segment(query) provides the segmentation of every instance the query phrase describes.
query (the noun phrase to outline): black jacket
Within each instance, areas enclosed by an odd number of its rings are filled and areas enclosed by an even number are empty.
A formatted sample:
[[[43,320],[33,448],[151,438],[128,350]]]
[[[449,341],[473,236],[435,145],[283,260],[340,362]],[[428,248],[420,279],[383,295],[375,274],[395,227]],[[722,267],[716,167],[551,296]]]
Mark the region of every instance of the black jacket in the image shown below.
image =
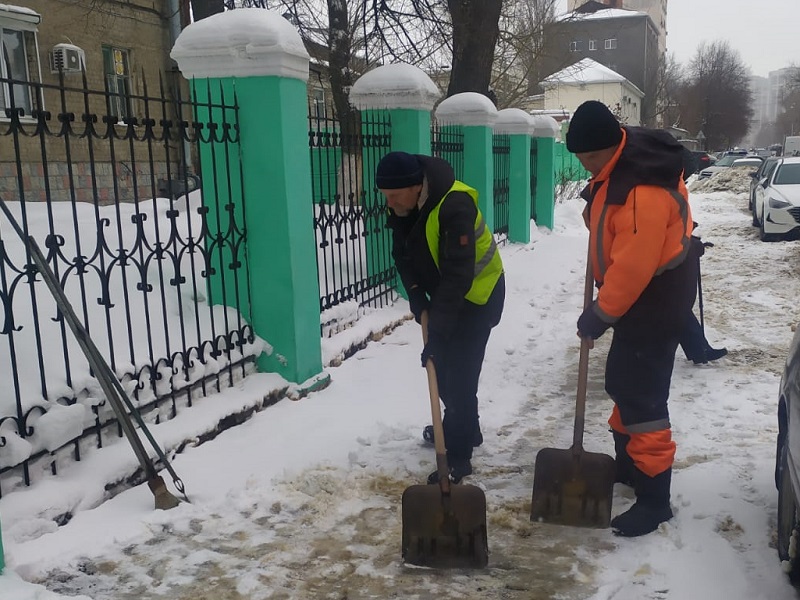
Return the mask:
[[[390,208],[387,225],[393,232],[392,254],[404,287],[408,290],[415,286],[421,287],[431,299],[429,327],[430,332],[448,338],[460,319],[483,319],[492,327],[499,322],[504,298],[504,282],[502,276],[486,305],[480,306],[466,300],[465,296],[472,285],[475,265],[475,238],[474,231],[477,209],[472,198],[464,192],[452,192],[442,203],[439,214],[440,243],[439,248],[439,268],[437,268],[429,249],[425,230],[428,217],[441,198],[449,191],[455,181],[454,171],[447,161],[435,157],[416,155],[423,166],[428,188],[428,197],[421,210],[416,208],[407,217],[399,217]]]

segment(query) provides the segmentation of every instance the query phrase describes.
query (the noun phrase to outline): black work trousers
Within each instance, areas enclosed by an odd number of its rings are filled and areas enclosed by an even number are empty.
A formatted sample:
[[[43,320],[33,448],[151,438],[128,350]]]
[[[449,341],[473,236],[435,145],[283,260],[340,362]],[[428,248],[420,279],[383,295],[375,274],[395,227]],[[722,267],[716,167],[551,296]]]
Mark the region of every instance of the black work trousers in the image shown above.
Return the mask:
[[[623,424],[628,428],[648,423],[665,422],[659,429],[669,428],[668,400],[675,355],[678,345],[677,337],[658,340],[631,340],[615,334],[607,356],[605,376],[605,387],[607,392],[617,405]]]
[[[486,347],[492,326],[483,319],[471,319],[460,322],[447,342],[445,355],[435,362],[440,397],[445,406],[443,424],[448,459],[471,459],[475,434],[478,427],[478,404],[477,389]]]

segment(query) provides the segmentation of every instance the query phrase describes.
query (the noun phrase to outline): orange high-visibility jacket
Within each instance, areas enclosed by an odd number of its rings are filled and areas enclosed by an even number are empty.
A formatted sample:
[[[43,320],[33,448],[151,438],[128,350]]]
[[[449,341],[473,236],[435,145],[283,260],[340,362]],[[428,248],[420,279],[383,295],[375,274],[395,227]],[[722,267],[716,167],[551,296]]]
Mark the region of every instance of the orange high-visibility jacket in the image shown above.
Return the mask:
[[[600,317],[608,323],[614,323],[630,309],[654,277],[682,263],[687,258],[693,226],[687,191],[682,179],[682,162],[680,145],[666,132],[633,127],[623,127],[623,138],[618,151],[598,175],[591,179],[582,195],[588,201],[591,256],[594,277],[599,287],[595,309]]]

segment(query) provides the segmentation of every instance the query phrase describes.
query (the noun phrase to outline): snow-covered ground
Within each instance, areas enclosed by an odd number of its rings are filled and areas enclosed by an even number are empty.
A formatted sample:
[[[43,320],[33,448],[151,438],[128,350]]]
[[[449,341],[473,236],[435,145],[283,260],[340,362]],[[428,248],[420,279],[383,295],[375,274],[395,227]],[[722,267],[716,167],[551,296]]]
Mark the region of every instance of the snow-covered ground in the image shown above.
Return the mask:
[[[140,486],[101,503],[103,482],[96,474],[115,451],[120,458],[131,453],[123,444],[99,451],[22,491],[0,498],[8,570],[0,579],[0,599],[53,600],[57,598],[202,600],[435,598],[642,600],[786,600],[797,597],[783,574],[773,545],[777,494],[773,483],[777,389],[786,351],[798,318],[800,246],[796,242],[763,244],[750,224],[745,193],[693,191],[691,204],[705,240],[715,243],[702,260],[707,336],[714,346],[726,345],[731,354],[716,363],[697,367],[678,353],[672,385],[671,417],[678,448],[672,499],[676,516],[654,533],[639,539],[619,539],[609,532],[530,523],[529,514],[535,456],[542,447],[568,448],[571,442],[578,350],[575,324],[582,300],[587,236],[580,217],[582,201],[571,199],[558,203],[555,231],[533,230],[531,244],[502,247],[508,287],[505,315],[490,341],[481,380],[480,403],[485,444],[475,451],[473,483],[486,490],[491,558],[488,569],[444,571],[406,567],[400,559],[401,493],[433,470],[434,451],[420,439],[422,427],[430,421],[425,372],[419,366],[420,328],[412,319],[336,366],[330,366],[331,386],[297,401],[283,400],[209,442],[187,449],[173,460],[191,501],[169,511],[155,511],[147,486]],[[259,373],[223,394],[203,399],[178,419],[152,427],[159,440],[197,430],[226,412],[256,402],[286,382]],[[603,367],[610,336],[606,334],[591,353],[585,444],[590,452],[613,452],[606,422],[612,404],[603,391]],[[403,303],[365,316],[350,330],[325,340],[326,360],[332,360],[355,340],[400,319],[407,307]],[[625,511],[633,500],[629,489],[616,486],[613,513]],[[51,518],[68,512],[74,516],[59,528]]]

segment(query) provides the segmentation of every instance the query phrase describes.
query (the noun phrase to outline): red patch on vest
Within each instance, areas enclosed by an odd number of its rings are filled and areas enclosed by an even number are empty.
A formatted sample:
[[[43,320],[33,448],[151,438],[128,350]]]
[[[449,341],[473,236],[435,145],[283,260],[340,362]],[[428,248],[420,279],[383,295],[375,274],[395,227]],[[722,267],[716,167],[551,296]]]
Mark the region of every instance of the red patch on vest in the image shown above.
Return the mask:
[[[461,246],[466,246],[468,243],[468,235],[463,235],[459,237],[459,242]]]

